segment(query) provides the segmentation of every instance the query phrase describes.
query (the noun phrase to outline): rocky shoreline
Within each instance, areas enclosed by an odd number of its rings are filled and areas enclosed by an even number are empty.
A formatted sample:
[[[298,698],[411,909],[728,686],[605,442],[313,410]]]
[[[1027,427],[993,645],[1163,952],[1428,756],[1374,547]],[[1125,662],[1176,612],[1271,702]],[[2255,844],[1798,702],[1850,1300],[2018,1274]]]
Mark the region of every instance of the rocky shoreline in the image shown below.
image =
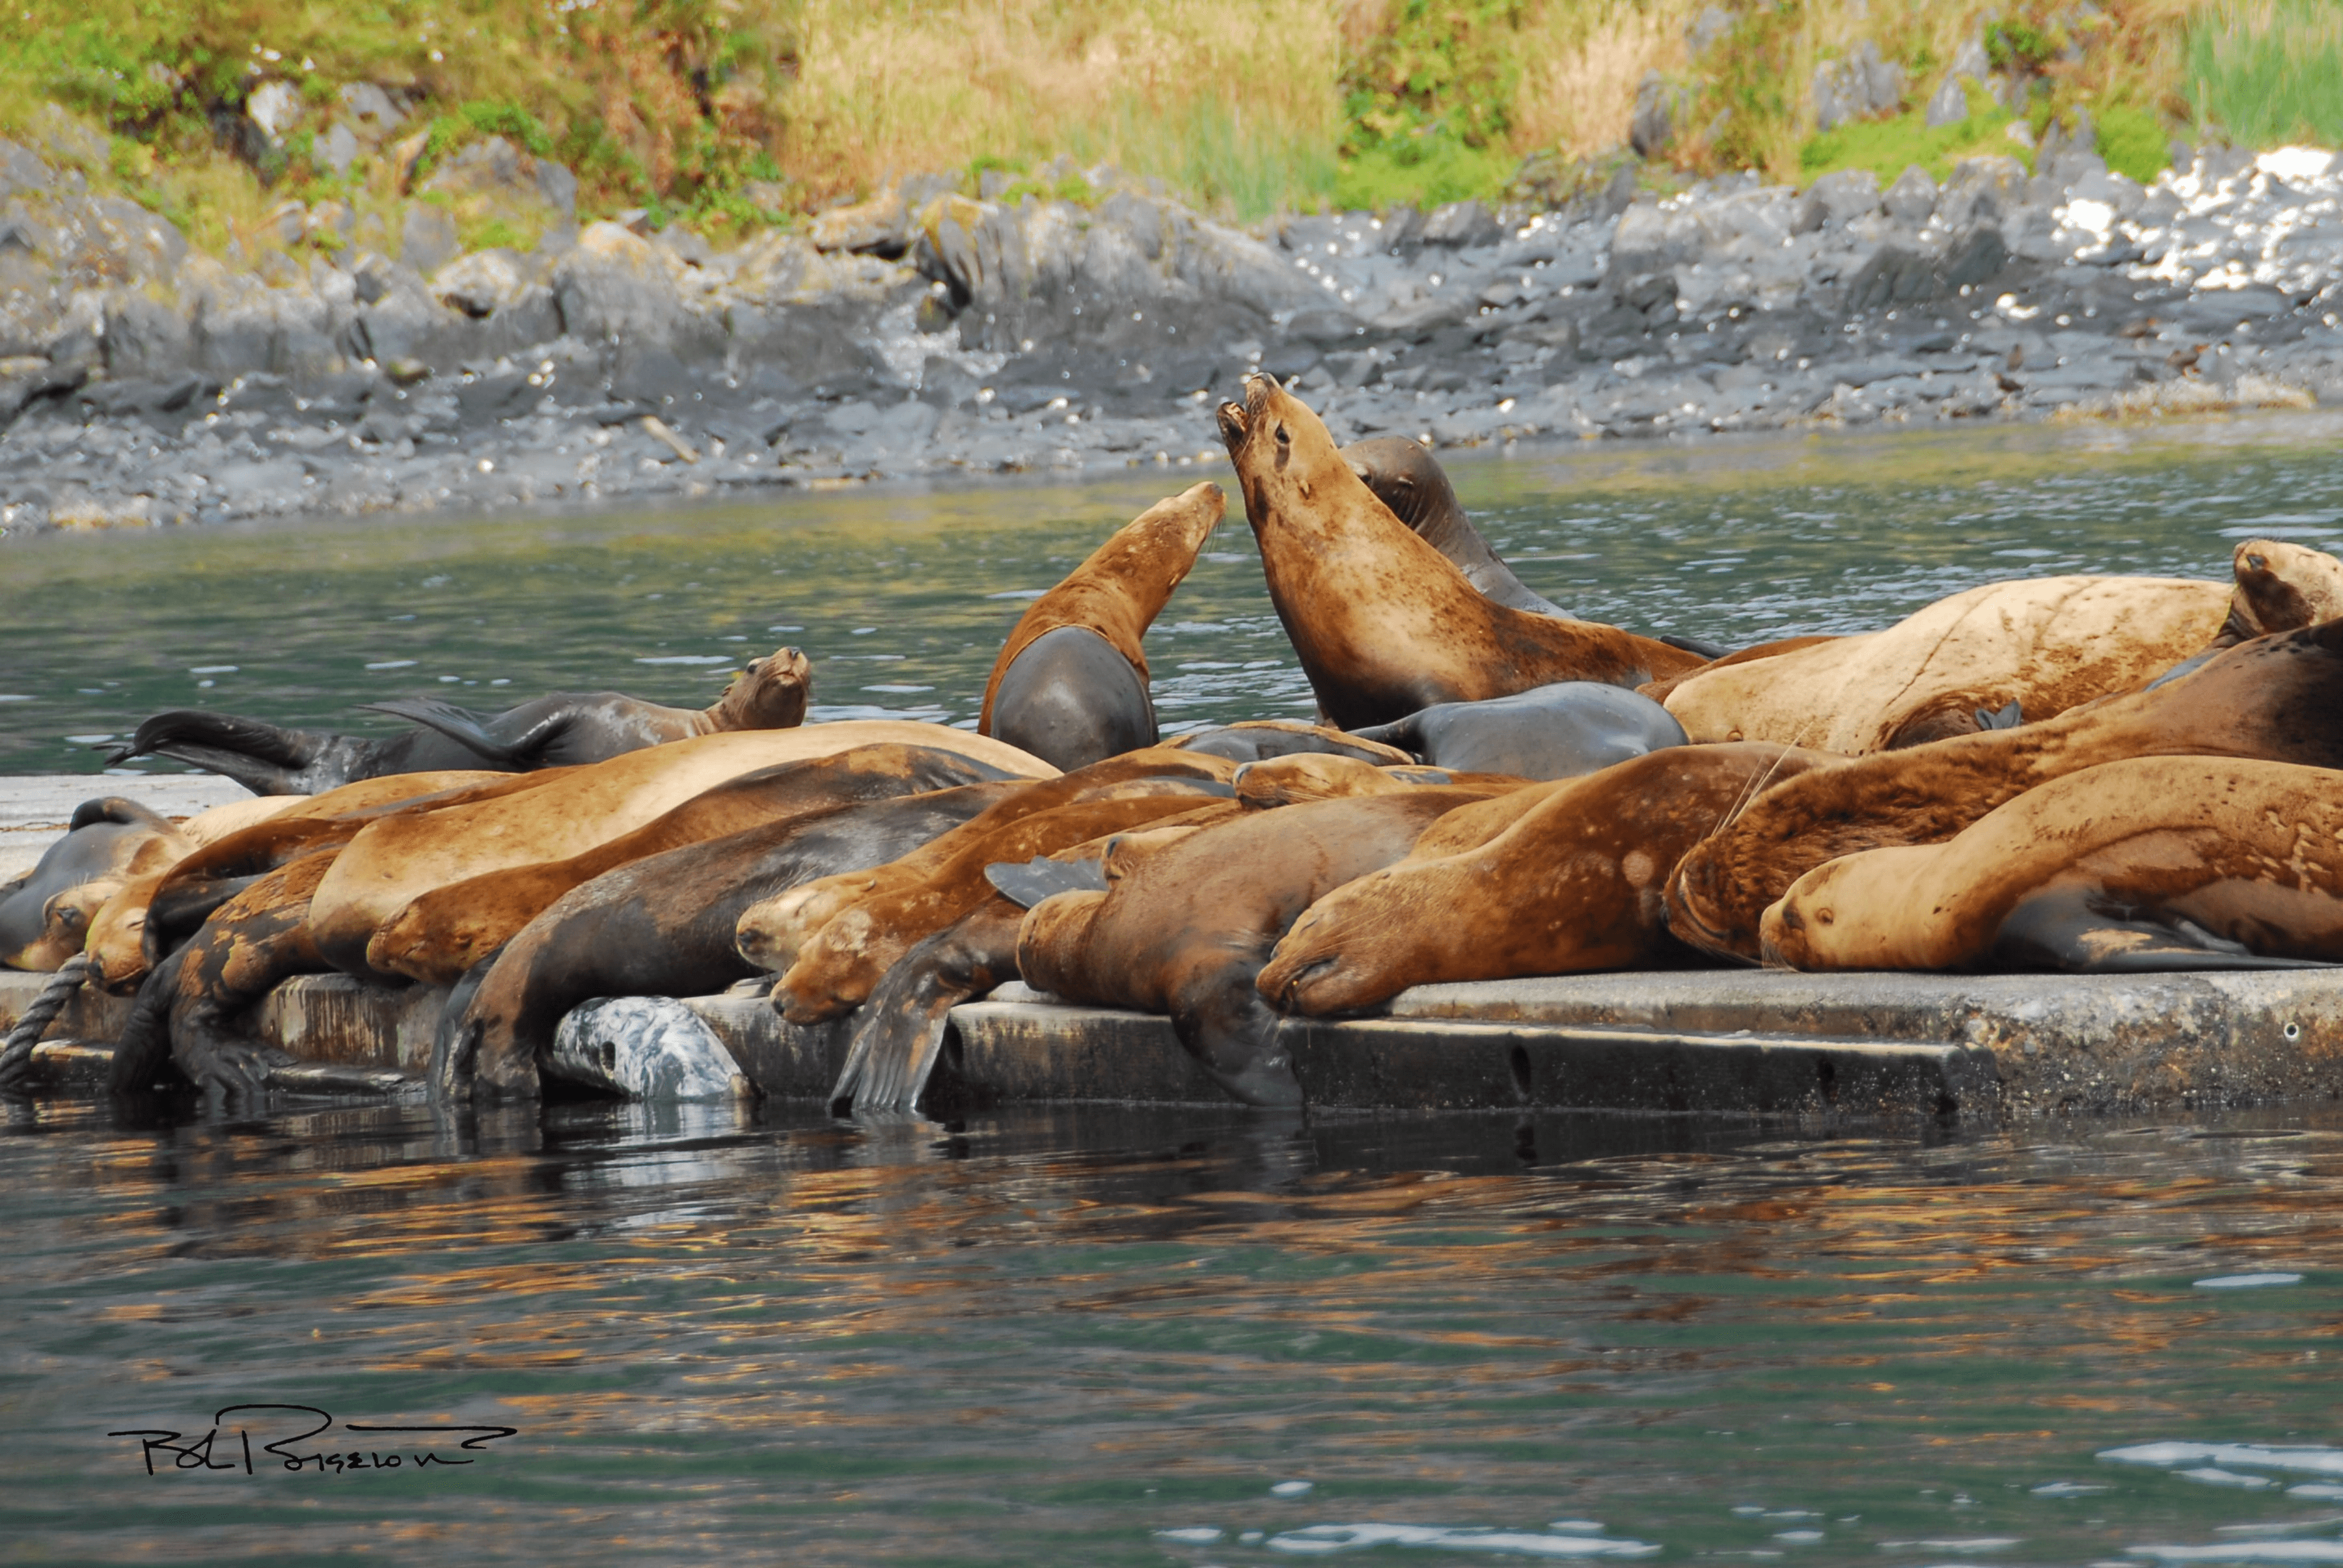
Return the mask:
[[[1624,177],[1563,207],[1289,217],[1246,235],[1111,171],[1044,170],[1051,198],[988,173],[975,190],[930,176],[723,252],[685,229],[560,222],[575,182],[494,141],[467,158],[466,177],[493,200],[500,181],[558,218],[531,249],[458,254],[427,206],[412,209],[396,262],[359,243],[243,273],[193,252],[166,221],[16,146],[0,142],[0,534],[292,516],[702,496],[910,476],[1185,466],[1218,458],[1210,409],[1253,369],[1289,377],[1342,438],[1399,433],[1442,447],[1906,421],[2153,416],[2343,399],[2343,158],[2315,149],[2200,151],[2143,189],[2079,145],[2045,145],[2031,176],[2014,157],[1970,158],[1941,187],[1915,169],[1883,190],[1868,174],[1827,175],[1804,192],[1728,177],[1659,198]],[[288,209],[287,227],[347,216]]]

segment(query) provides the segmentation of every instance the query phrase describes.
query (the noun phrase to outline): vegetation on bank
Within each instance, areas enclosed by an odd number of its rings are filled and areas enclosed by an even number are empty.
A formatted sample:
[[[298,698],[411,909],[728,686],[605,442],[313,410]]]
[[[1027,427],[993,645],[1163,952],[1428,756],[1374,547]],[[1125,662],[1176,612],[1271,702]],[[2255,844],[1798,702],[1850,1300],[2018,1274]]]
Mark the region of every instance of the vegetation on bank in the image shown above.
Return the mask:
[[[1976,151],[2020,153],[2050,125],[2088,116],[2113,166],[2146,179],[2165,165],[2171,138],[2343,142],[2343,14],[2331,0],[16,0],[0,15],[0,133],[25,137],[172,217],[209,250],[268,244],[284,201],[337,202],[396,234],[395,211],[468,146],[494,135],[577,172],[583,216],[633,209],[715,230],[787,221],[916,170],[1032,169],[1059,154],[1161,179],[1208,209],[1232,216],[1502,196],[1531,154],[1550,167],[1605,156],[1626,141],[1647,80],[1670,107],[1671,135],[1645,169],[1658,182],[1747,167],[1795,182],[1840,167],[1873,167],[1886,180],[1913,162],[1941,175]],[[1902,72],[1902,103],[1818,133],[1809,92],[1816,69],[1867,45]],[[396,130],[332,156],[327,131],[350,120],[353,83],[387,88],[407,117]],[[1950,66],[1984,46],[1994,90],[1972,86],[1966,119],[1932,129],[1924,110]],[[519,219],[472,212],[466,240],[520,237]],[[300,243],[346,244],[330,229]],[[82,132],[59,134],[59,108]]]

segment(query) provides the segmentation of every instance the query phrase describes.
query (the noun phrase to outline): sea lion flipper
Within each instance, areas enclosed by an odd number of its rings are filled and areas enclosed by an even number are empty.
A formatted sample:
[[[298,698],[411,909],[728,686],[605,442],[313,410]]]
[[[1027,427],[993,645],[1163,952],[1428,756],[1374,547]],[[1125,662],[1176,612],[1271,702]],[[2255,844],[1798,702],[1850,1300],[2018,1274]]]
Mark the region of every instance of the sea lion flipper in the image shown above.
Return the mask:
[[[1990,709],[1980,707],[1974,710],[1980,731],[2016,729],[2024,722],[2021,699],[2015,699],[1999,709]]]
[[[1091,858],[1069,862],[1039,856],[1025,863],[1000,862],[986,866],[984,876],[995,890],[1025,910],[1057,893],[1081,890],[1105,891],[1108,886],[1101,859]]]
[[[2265,956],[2171,912],[2117,906],[2085,889],[2053,888],[2022,900],[2002,922],[1992,953],[1996,966],[2046,969],[2073,973],[2156,973],[2193,970],[2257,970],[2333,967],[2308,960]]]
[[[1732,650],[1704,640],[1674,634],[1660,634],[1654,638],[1660,643],[1712,660],[1727,658]]]
[[[530,760],[543,741],[533,734],[508,743],[488,732],[486,719],[480,715],[436,698],[396,699],[359,705],[363,710],[377,711],[420,724],[493,761],[519,767]],[[533,738],[538,740],[537,748],[528,744]]]

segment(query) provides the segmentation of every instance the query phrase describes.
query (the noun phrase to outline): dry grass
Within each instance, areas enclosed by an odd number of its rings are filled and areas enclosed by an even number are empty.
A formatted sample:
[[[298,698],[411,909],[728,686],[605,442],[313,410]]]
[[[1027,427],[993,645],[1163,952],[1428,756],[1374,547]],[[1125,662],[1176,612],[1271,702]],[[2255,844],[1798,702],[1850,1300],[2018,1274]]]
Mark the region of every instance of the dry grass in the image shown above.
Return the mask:
[[[1549,3],[1524,30],[1525,72],[1514,114],[1512,140],[1518,152],[1554,149],[1567,156],[1595,155],[1626,141],[1638,88],[1647,71],[1676,72],[1684,65],[1686,28],[1699,7],[1684,0],[1607,0],[1593,5]]]
[[[1190,141],[1223,139],[1222,157],[1282,166],[1307,161],[1306,148],[1329,166],[1340,115],[1335,95],[1342,12],[1330,0],[1262,0],[1250,5],[1214,0],[975,0],[947,6],[893,0],[803,0],[797,23],[805,61],[779,140],[779,161],[818,200],[872,188],[900,172],[964,166],[980,157],[1028,162],[1070,148],[1189,186],[1194,177]],[[1258,185],[1232,167],[1222,181],[1233,192]]]

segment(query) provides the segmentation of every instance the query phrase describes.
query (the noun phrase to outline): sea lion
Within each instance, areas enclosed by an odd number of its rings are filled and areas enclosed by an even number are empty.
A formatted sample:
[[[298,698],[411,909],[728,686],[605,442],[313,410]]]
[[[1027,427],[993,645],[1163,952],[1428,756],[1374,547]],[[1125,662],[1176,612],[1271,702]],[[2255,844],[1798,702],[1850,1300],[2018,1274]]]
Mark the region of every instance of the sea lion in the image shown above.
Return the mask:
[[[1529,779],[1504,775],[1458,772],[1424,765],[1379,766],[1356,759],[1322,754],[1300,754],[1240,765],[1231,781],[1238,802],[1250,809],[1274,809],[1304,801],[1392,793],[1413,788],[1448,785],[1500,791],[1530,785]]]
[[[1624,969],[1689,952],[1667,936],[1663,890],[1677,859],[1761,788],[1834,759],[1765,742],[1670,748],[1612,766],[1550,790],[1506,830],[1474,849],[1428,859],[1420,851],[1326,894],[1309,908],[1280,941],[1256,981],[1261,993],[1282,1012],[1320,1015],[1369,1010],[1413,985]]]
[[[258,794],[314,793],[358,780],[405,773],[461,769],[510,771],[594,763],[643,748],[714,733],[793,728],[802,722],[810,690],[810,663],[800,651],[788,647],[751,662],[731,681],[717,702],[703,710],[672,708],[614,692],[552,693],[494,715],[477,714],[434,699],[401,699],[362,706],[411,719],[424,727],[381,739],[285,728],[256,719],[201,710],[170,710],[152,716],[106,759],[110,767],[141,754],[165,756],[234,779]]]
[[[2190,757],[2149,757],[2114,761],[2054,780],[2005,803],[1942,844],[1874,849],[1836,859],[1802,876],[1763,917],[1764,952],[1767,962],[1804,970],[1966,970],[2017,968],[2097,973],[2294,967],[2343,962],[2343,791],[2334,772],[2289,763]]]
[[[886,971],[917,942],[954,923],[995,893],[984,872],[995,861],[1021,862],[1168,817],[1188,813],[1207,799],[1231,797],[1230,786],[1212,779],[1151,778],[1123,781],[1075,800],[1001,822],[987,831],[956,830],[954,853],[923,871],[914,885],[897,885],[864,897],[834,916],[803,943],[770,993],[783,1018],[800,1026],[836,1018],[863,1003]]]
[[[1760,916],[1802,875],[1827,860],[1868,849],[1943,841],[2010,799],[2058,778],[2130,757],[2191,755],[2256,759],[2329,769],[2343,762],[2343,619],[2260,638],[2219,652],[2187,675],[2012,729],[1986,731],[1815,769],[1770,789],[1683,859],[1667,886],[1671,933],[1715,956],[1757,960]]]
[[[485,800],[373,822],[358,835],[317,890],[312,917],[317,942],[334,966],[358,978],[379,978],[365,960],[373,933],[412,900],[431,889],[508,867],[570,858],[641,826],[707,789],[751,770],[886,742],[933,746],[1019,775],[1038,779],[1055,772],[1048,765],[997,740],[937,725],[904,720],[852,720],[782,730],[698,736],[574,769],[523,796]]]
[[[1241,480],[1273,604],[1326,717],[1346,730],[1389,722],[1438,703],[1480,700],[1564,680],[1598,680],[1631,688],[1704,663],[1694,655],[1612,628],[1514,609],[1488,599],[1437,549],[1406,528],[1344,462],[1316,416],[1268,376],[1247,377],[1245,403],[1222,405],[1219,426]]]
[[[451,985],[564,893],[626,862],[771,821],[858,801],[884,799],[1011,778],[1006,771],[937,748],[889,743],[760,769],[718,785],[643,826],[569,859],[512,867],[441,886],[417,897],[376,931],[367,950],[369,968],[433,984]]]
[[[2083,703],[2133,687],[2206,648],[2229,612],[2231,594],[2219,584],[2180,578],[2067,576],[1986,584],[1933,603],[1884,631],[1842,638],[1740,665],[1721,664],[1690,676],[1667,694],[1664,704],[1694,740],[1763,739],[1855,755],[1914,745],[1984,729],[1983,718],[2015,704],[2027,723],[2048,719]]]
[[[940,1053],[952,1007],[1018,977],[1017,945],[1026,904],[1047,894],[1026,890],[1106,886],[1101,862],[1111,855],[1124,862],[1243,810],[1237,801],[1215,800],[1132,830],[1119,830],[1058,849],[1023,864],[993,864],[984,867],[985,888],[959,919],[917,941],[894,961],[859,1008],[849,1051],[828,1098],[833,1111],[914,1111]]]
[[[1231,1095],[1250,1104],[1296,1105],[1302,1097],[1277,1034],[1277,1020],[1253,983],[1277,940],[1305,909],[1339,887],[1402,857],[1426,826],[1446,811],[1478,799],[1473,791],[1429,787],[1406,792],[1300,804],[1268,812],[1252,812],[1182,837],[1140,859],[1102,891],[1072,890],[1044,899],[1028,912],[1021,930],[1017,964],[1027,984],[1075,1001],[1167,1013],[1182,1043]]]
[[[1236,767],[1225,759],[1160,746],[1109,759],[1021,789],[980,819],[880,868],[806,883],[744,912],[738,937],[743,955],[759,967],[779,973],[789,970],[805,943],[840,913],[866,899],[908,894],[925,887],[940,867],[971,843],[987,839],[1014,819],[1120,789],[1134,781],[1159,779],[1227,780]]]
[[[2343,616],[2343,561],[2327,553],[2278,540],[2255,538],[2240,542],[2232,552],[2234,586],[2229,614],[2214,643],[2216,648],[2230,646],[2253,638],[2302,628]]]
[[[1218,485],[1202,483],[1153,506],[1120,529],[1024,612],[1011,631],[988,680],[977,729],[1067,770],[1157,742],[1158,734],[1141,640],[1148,627],[1193,567],[1201,548],[1224,515],[1224,498]]]
[[[537,1056],[548,1046],[561,1017],[578,1003],[596,996],[708,994],[759,971],[737,952],[734,928],[746,908],[806,880],[886,862],[977,816],[1022,787],[1008,780],[842,806],[818,814],[790,818],[630,861],[563,894],[463,980],[451,998],[435,1048],[435,1087],[460,1098],[475,1080],[492,1092],[526,1097],[538,1092]]]
[[[1567,680],[1482,701],[1438,704],[1391,723],[1357,731],[1361,737],[1403,748],[1433,767],[1546,780],[1584,774],[1658,749],[1686,744],[1685,731],[1664,706],[1634,691],[1598,682]]]
[[[1801,635],[1755,645],[1720,656],[1690,670],[1636,688],[1638,693],[1664,704],[1674,690],[1686,681],[1717,669],[1746,664],[1844,638],[1838,635]]]
[[[261,820],[223,834],[159,871],[126,880],[90,920],[85,949],[92,960],[85,982],[117,994],[137,989],[152,964],[189,938],[213,910],[256,879],[299,855],[327,844],[345,842],[366,822],[390,811],[430,807],[527,789],[560,776],[556,770],[518,775],[474,770],[450,770],[359,781],[314,797],[273,798],[285,803]]]
[[[88,916],[127,879],[163,869],[181,859],[193,846],[175,823],[135,801],[116,795],[83,801],[71,815],[66,834],[48,846],[36,864],[20,879],[0,885],[0,967],[53,972],[83,949]]]
[[[1189,732],[1165,744],[1242,763],[1291,756],[1318,754],[1356,759],[1374,765],[1411,765],[1418,760],[1412,753],[1380,742],[1366,740],[1337,729],[1296,720],[1250,720]]]
[[[1469,520],[1443,467],[1420,442],[1403,437],[1383,437],[1357,441],[1339,450],[1351,469],[1401,522],[1453,563],[1474,589],[1492,601],[1524,612],[1570,618],[1568,612],[1523,584]]]

